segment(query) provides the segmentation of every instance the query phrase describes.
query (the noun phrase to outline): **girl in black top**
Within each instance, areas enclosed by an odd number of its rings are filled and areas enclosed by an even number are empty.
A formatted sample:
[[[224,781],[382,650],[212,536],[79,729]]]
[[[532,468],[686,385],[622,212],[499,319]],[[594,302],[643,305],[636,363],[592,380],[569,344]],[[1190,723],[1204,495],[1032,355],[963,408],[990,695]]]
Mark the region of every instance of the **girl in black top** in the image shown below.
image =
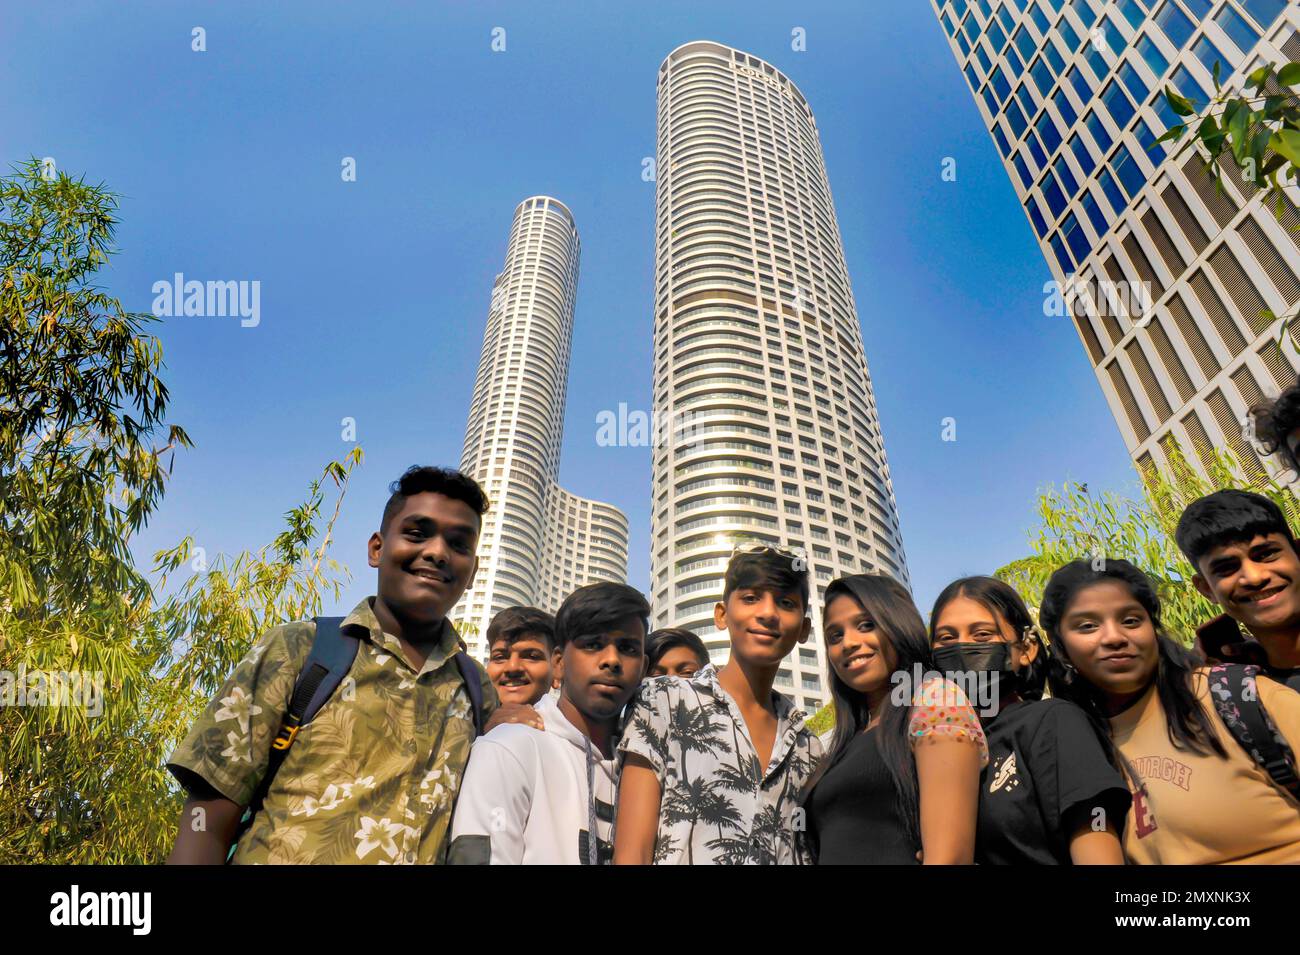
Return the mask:
[[[1106,745],[1083,710],[1066,700],[1041,698],[1046,679],[1046,658],[1031,618],[1020,596],[1007,584],[991,577],[969,577],[952,582],[938,597],[930,618],[930,635],[937,669],[962,686],[982,719],[991,758],[981,777],[975,861],[982,864],[1123,864],[1120,835],[1132,797],[1111,762]]]
[[[935,673],[925,626],[905,587],[888,577],[865,574],[842,577],[827,586],[822,620],[837,718],[832,744],[806,786],[800,800],[807,812],[806,845],[817,863],[902,864],[969,863],[973,860],[980,767],[987,757],[979,721],[961,693]]]

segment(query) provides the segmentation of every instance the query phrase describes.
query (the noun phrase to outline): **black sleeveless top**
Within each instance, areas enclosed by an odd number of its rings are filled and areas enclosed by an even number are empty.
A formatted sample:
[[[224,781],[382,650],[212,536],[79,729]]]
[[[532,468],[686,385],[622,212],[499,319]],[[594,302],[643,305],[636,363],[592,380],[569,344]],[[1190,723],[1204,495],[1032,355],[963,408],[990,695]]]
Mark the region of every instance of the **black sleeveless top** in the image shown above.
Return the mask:
[[[917,854],[921,848],[909,835],[898,805],[894,785],[877,744],[878,730],[874,727],[855,737],[838,762],[818,781],[807,802],[807,822],[817,856],[817,864],[873,864],[918,865]]]

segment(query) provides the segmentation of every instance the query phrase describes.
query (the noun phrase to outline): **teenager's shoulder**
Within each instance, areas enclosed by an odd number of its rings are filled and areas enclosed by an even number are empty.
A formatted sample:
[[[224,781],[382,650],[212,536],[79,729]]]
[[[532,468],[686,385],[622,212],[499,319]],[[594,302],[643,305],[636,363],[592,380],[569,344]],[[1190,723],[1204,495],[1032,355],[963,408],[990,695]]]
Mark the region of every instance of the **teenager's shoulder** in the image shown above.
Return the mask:
[[[688,706],[700,705],[713,695],[710,682],[706,679],[701,680],[698,673],[692,677],[670,676],[666,675],[649,678],[643,681],[638,691],[637,699],[653,706],[664,703],[675,704],[679,701],[683,702]]]

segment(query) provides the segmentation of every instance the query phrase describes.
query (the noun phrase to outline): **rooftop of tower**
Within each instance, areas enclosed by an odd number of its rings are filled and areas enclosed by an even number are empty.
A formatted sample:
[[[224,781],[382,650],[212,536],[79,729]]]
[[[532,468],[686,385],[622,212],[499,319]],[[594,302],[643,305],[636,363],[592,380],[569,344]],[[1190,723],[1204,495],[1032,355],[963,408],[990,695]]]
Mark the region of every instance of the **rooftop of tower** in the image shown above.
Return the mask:
[[[798,87],[786,74],[768,62],[743,50],[713,40],[699,39],[682,44],[672,50],[661,62],[659,69],[660,74],[664,73],[668,65],[675,57],[684,52],[693,52],[699,50],[710,50],[727,54],[729,58],[734,52],[747,59],[746,65],[753,67],[754,63],[758,64],[758,68],[767,71],[787,84],[791,91],[800,102],[807,106],[807,101]]]
[[[524,206],[529,203],[541,200],[549,203],[551,207],[555,207],[562,211],[568,218],[572,222],[577,223],[570,209],[561,201],[551,196],[539,194],[527,197],[516,205],[516,213]]]

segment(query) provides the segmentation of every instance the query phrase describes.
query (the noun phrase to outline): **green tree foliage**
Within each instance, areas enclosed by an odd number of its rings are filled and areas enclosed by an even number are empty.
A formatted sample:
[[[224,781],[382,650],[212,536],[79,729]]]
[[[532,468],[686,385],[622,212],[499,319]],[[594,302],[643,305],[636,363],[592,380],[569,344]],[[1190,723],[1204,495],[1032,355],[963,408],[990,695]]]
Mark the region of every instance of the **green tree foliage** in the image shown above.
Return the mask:
[[[1289,63],[1279,68],[1267,63],[1247,75],[1242,89],[1224,89],[1219,82],[1220,64],[1216,61],[1213,71],[1216,95],[1199,114],[1194,103],[1170,88],[1166,88],[1165,97],[1174,111],[1187,120],[1170,128],[1158,140],[1181,141],[1190,128],[1195,132],[1186,142],[1200,144],[1208,154],[1210,162],[1206,169],[1219,180],[1219,157],[1228,153],[1242,172],[1243,178],[1266,189],[1266,194],[1274,194],[1279,218],[1282,210],[1281,188],[1297,181],[1300,158],[1300,101],[1293,89],[1300,84],[1300,63]]]
[[[1030,537],[1031,554],[996,570],[995,575],[1015,587],[1036,615],[1045,585],[1054,570],[1073,559],[1123,558],[1135,564],[1154,578],[1162,603],[1163,621],[1171,636],[1190,644],[1196,628],[1218,612],[1192,585],[1193,570],[1174,542],[1174,531],[1184,508],[1195,499],[1223,488],[1242,488],[1264,494],[1279,504],[1292,526],[1300,526],[1300,499],[1275,477],[1249,478],[1236,456],[1221,449],[1198,449],[1205,473],[1193,468],[1175,447],[1170,457],[1170,473],[1151,470],[1144,474],[1140,497],[1091,493],[1086,484],[1069,483],[1059,490],[1049,489],[1037,502],[1041,525]]]
[[[148,862],[161,860],[171,843],[182,799],[162,766],[166,755],[257,634],[278,623],[314,615],[326,593],[338,594],[346,574],[328,555],[332,527],[361,450],[327,466],[303,505],[288,512],[286,528],[267,547],[207,563],[190,538],[157,555],[153,575],[140,571],[131,555],[131,540],[160,505],[174,449],[191,445],[184,429],[166,422],[167,399],[160,343],[145,332],[153,316],[129,313],[92,282],[111,252],[117,202],[111,192],[61,174],[47,176],[35,159],[0,181],[0,582],[0,703],[0,757],[0,863]],[[90,687],[103,675],[100,704],[44,706],[33,688],[59,693],[49,674],[76,673]],[[322,525],[327,480],[334,488],[333,515]]]

